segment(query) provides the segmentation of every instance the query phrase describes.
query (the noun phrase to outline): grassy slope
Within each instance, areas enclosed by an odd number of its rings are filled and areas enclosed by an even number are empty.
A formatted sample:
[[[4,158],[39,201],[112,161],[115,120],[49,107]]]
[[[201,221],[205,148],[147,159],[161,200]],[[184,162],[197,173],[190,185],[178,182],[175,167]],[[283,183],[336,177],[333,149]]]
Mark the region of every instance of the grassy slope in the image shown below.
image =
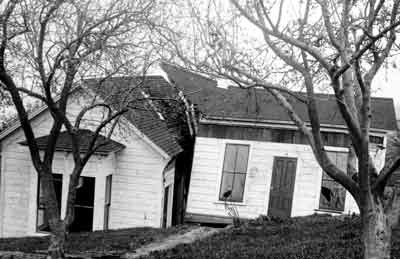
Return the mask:
[[[215,258],[219,259],[238,258],[300,259],[340,259],[348,258],[350,259],[361,258],[360,227],[360,223],[358,218],[341,220],[328,216],[309,216],[311,217],[297,218],[282,222],[270,222],[259,220],[248,223],[239,228],[227,230],[209,238],[194,243],[190,245],[181,245],[171,250],[159,252],[155,252],[145,258]],[[392,254],[392,258],[400,258],[400,230],[394,231],[394,238]]]
[[[280,259],[361,259],[360,224],[358,217],[342,220],[328,216],[309,216],[311,217],[296,218],[281,222],[273,221],[264,221],[260,219],[246,223],[242,227],[225,230],[213,236],[189,245],[180,245],[170,250],[155,252],[145,259],[166,258],[206,258],[226,259],[257,258]],[[168,229],[139,228],[109,231],[105,233],[100,231],[89,233],[75,233],[70,235],[68,241],[66,249],[67,253],[92,252],[100,253],[104,251],[108,253],[114,251],[118,254],[128,251],[132,251],[140,246],[172,234],[184,232],[189,226],[181,226]],[[16,238],[0,239],[0,250],[32,252],[39,250],[46,250],[49,240],[45,237],[30,237],[28,238]],[[393,236],[393,243],[392,258],[400,258],[400,229],[395,229]]]
[[[186,231],[190,227],[186,226],[180,226],[167,229],[145,228],[137,228],[117,230],[113,230],[105,232],[101,231],[76,233],[69,234],[65,250],[69,253],[73,254],[83,252],[92,252],[99,253],[106,252],[108,253],[113,251],[119,254],[128,251],[132,251],[141,246],[161,238],[167,237],[169,235]],[[33,252],[47,249],[49,240],[48,237],[25,237],[23,238],[8,238],[0,239],[0,251],[12,251]]]

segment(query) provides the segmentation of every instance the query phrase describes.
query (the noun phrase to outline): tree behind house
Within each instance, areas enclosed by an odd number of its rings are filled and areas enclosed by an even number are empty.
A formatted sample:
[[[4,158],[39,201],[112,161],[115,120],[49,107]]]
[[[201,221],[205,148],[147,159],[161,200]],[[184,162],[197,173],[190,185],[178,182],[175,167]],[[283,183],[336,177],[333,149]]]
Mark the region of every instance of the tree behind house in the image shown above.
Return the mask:
[[[192,25],[189,30],[178,30],[174,23],[186,22],[175,20],[170,23],[175,25],[162,32],[164,43],[165,52],[172,53],[168,58],[193,70],[228,80],[241,88],[264,88],[266,94],[271,94],[287,112],[293,122],[306,137],[319,164],[326,173],[349,191],[357,203],[362,217],[364,258],[390,258],[392,228],[398,224],[400,209],[400,195],[395,191],[386,188],[388,180],[400,164],[399,153],[378,172],[369,153],[369,138],[371,119],[371,102],[372,82],[382,67],[393,62],[392,56],[397,53],[396,36],[400,24],[399,11],[400,0],[385,1],[375,0],[353,1],[348,0],[340,1],[313,0],[299,1],[271,1],[255,0],[251,1],[231,0],[230,3],[211,0],[199,7],[194,1],[185,0],[180,2],[177,12],[182,13],[185,6]],[[349,160],[348,172],[341,170],[329,159],[323,143],[319,113],[316,106],[316,92],[322,87],[335,94],[338,109],[345,122],[352,146]],[[292,97],[303,103],[308,112],[309,124],[305,123],[291,103]],[[304,90],[304,94],[298,94],[297,90]]]
[[[120,116],[126,112],[134,101],[128,91],[118,106],[105,102],[90,90],[81,85],[83,77],[94,76],[98,78],[96,87],[100,87],[112,75],[124,75],[145,74],[147,68],[151,63],[151,50],[146,43],[154,22],[153,10],[155,2],[151,0],[127,1],[73,1],[10,0],[1,4],[0,80],[2,89],[10,96],[26,140],[33,165],[39,176],[40,184],[43,189],[43,198],[51,232],[51,242],[48,254],[53,258],[64,258],[63,248],[68,229],[74,219],[74,206],[81,173],[91,157],[104,143],[99,141],[99,135],[104,134],[108,140],[118,125]],[[56,141],[62,130],[66,131],[72,143],[73,166],[70,177],[65,217],[61,218],[53,181],[52,169],[56,147]],[[34,102],[38,102],[47,108],[51,116],[52,122],[46,147],[42,154],[35,139],[35,135],[26,106]],[[92,99],[79,112],[73,119],[68,112],[71,96],[76,95],[78,91],[86,92]],[[89,127],[94,133],[89,142],[87,150],[83,151],[79,139],[79,129]],[[85,117],[94,110],[102,114],[102,118],[88,125]]]

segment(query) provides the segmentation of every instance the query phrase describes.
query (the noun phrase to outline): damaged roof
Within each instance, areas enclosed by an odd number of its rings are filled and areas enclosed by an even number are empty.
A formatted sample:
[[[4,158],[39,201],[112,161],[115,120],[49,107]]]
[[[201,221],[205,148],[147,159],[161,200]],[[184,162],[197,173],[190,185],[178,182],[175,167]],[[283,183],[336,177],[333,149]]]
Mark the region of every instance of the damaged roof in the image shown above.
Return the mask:
[[[158,96],[169,94],[173,90],[167,81],[161,76],[148,76],[144,77],[119,77],[109,78],[101,84],[98,83],[100,79],[90,79],[84,80],[82,88],[79,87],[75,89],[90,88],[96,94],[115,109],[121,108],[125,101],[126,97],[132,102],[129,111],[123,116],[131,123],[153,143],[169,156],[175,156],[183,150],[177,141],[176,137],[168,128],[166,123],[161,114],[156,112],[157,107],[150,105],[150,100],[145,96],[153,95]],[[16,120],[0,131],[0,140],[20,127],[19,120]],[[46,106],[42,106],[30,113],[28,118],[32,119],[41,114],[48,109]],[[45,141],[46,135],[44,139],[38,138],[41,141]],[[67,143],[63,139],[60,143]]]
[[[168,129],[167,122],[161,112],[157,113],[157,107],[151,105],[151,98],[147,99],[146,96],[154,96],[159,97],[160,92],[173,90],[168,82],[161,76],[148,76],[144,77],[116,77],[110,78],[103,82],[99,85],[97,79],[91,79],[85,80],[85,85],[91,89],[103,99],[107,103],[117,110],[128,104],[130,108],[128,112],[122,115],[155,144],[170,156],[174,156],[181,152],[182,150],[175,137]]]
[[[215,118],[231,120],[263,121],[290,122],[291,120],[284,108],[278,104],[275,98],[262,89],[242,89],[237,87],[219,88],[216,81],[173,65],[164,63],[160,66],[167,74],[169,78],[185,95],[192,103],[197,104],[198,108],[206,118]],[[371,105],[372,115],[371,128],[386,130],[397,130],[393,98],[371,98],[371,99]],[[343,119],[337,106],[335,96],[327,94],[316,94],[316,100],[321,124],[337,126],[345,126],[345,122]],[[298,114],[304,121],[309,122],[308,114],[306,105],[295,98],[287,95],[288,99]]]

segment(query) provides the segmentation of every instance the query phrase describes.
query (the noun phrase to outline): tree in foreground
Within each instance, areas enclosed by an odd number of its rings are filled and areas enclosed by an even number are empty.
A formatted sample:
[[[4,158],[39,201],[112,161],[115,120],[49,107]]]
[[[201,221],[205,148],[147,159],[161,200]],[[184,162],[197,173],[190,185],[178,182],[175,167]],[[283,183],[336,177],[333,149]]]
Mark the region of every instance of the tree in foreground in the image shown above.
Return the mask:
[[[387,186],[388,180],[400,164],[400,157],[395,156],[386,163],[382,170],[378,171],[369,152],[369,136],[371,120],[371,101],[372,83],[383,66],[391,64],[391,57],[397,52],[396,35],[400,26],[399,9],[400,1],[370,0],[357,1],[347,0],[338,1],[318,0],[293,1],[231,0],[230,3],[218,1],[203,1],[202,7],[189,0],[183,0],[175,12],[182,13],[186,10],[192,25],[190,30],[177,31],[179,20],[175,20],[174,29],[163,31],[164,45],[172,55],[167,57],[194,70],[228,80],[243,88],[264,88],[266,93],[271,94],[288,113],[291,119],[302,133],[306,136],[318,163],[328,175],[341,184],[354,198],[360,210],[362,223],[364,258],[390,258],[392,228],[398,224],[400,213],[400,194]],[[337,106],[346,124],[351,143],[350,155],[355,155],[355,159],[349,158],[348,173],[340,169],[328,158],[321,135],[321,126],[316,103],[316,93],[322,85],[335,95]],[[291,104],[290,97],[302,101],[307,108],[309,119],[309,125],[302,120]],[[303,90],[304,94],[299,94],[297,90]],[[182,41],[183,36],[190,40]]]
[[[31,0],[0,1],[1,12],[0,21],[1,26],[0,55],[0,74],[1,90],[11,99],[24,134],[34,168],[38,174],[43,191],[43,199],[51,233],[49,252],[50,258],[64,258],[63,249],[69,227],[74,219],[74,205],[80,176],[85,166],[96,150],[106,143],[116,127],[120,117],[134,100],[130,99],[129,93],[115,106],[101,98],[91,95],[93,99],[72,118],[68,112],[71,96],[82,90],[81,83],[83,78],[95,75],[99,80],[95,81],[98,85],[91,87],[98,87],[110,77],[114,75],[130,75],[144,72],[143,68],[149,65],[150,50],[146,44],[147,36],[150,32],[153,16],[154,0],[126,1],[93,1],[57,0],[53,1]],[[52,173],[52,169],[57,139],[62,131],[65,131],[72,144],[73,167],[71,171],[65,217],[60,216],[60,206],[57,202]],[[28,106],[34,102],[38,102],[50,111],[52,122],[45,151],[40,151],[28,113]],[[93,133],[83,151],[79,133],[80,129],[90,126],[84,118],[94,111],[102,114],[101,118],[91,123],[90,128]],[[105,140],[100,134],[105,134]]]

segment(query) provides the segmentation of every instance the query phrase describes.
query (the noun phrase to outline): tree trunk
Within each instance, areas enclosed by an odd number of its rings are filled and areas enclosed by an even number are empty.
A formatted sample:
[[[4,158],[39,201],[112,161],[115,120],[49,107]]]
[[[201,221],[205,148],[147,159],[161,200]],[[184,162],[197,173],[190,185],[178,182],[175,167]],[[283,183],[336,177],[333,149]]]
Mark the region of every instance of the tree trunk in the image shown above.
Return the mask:
[[[50,245],[48,249],[48,256],[52,259],[63,259],[65,258],[64,251],[64,247],[66,239],[66,232],[63,223],[59,222],[52,232],[50,238]]]
[[[364,259],[390,259],[391,247],[391,239],[392,231],[390,222],[388,217],[384,211],[382,202],[376,201],[371,201],[369,205],[362,211],[365,211],[361,214],[362,218],[363,230],[363,239]],[[375,196],[373,199],[377,199]]]

